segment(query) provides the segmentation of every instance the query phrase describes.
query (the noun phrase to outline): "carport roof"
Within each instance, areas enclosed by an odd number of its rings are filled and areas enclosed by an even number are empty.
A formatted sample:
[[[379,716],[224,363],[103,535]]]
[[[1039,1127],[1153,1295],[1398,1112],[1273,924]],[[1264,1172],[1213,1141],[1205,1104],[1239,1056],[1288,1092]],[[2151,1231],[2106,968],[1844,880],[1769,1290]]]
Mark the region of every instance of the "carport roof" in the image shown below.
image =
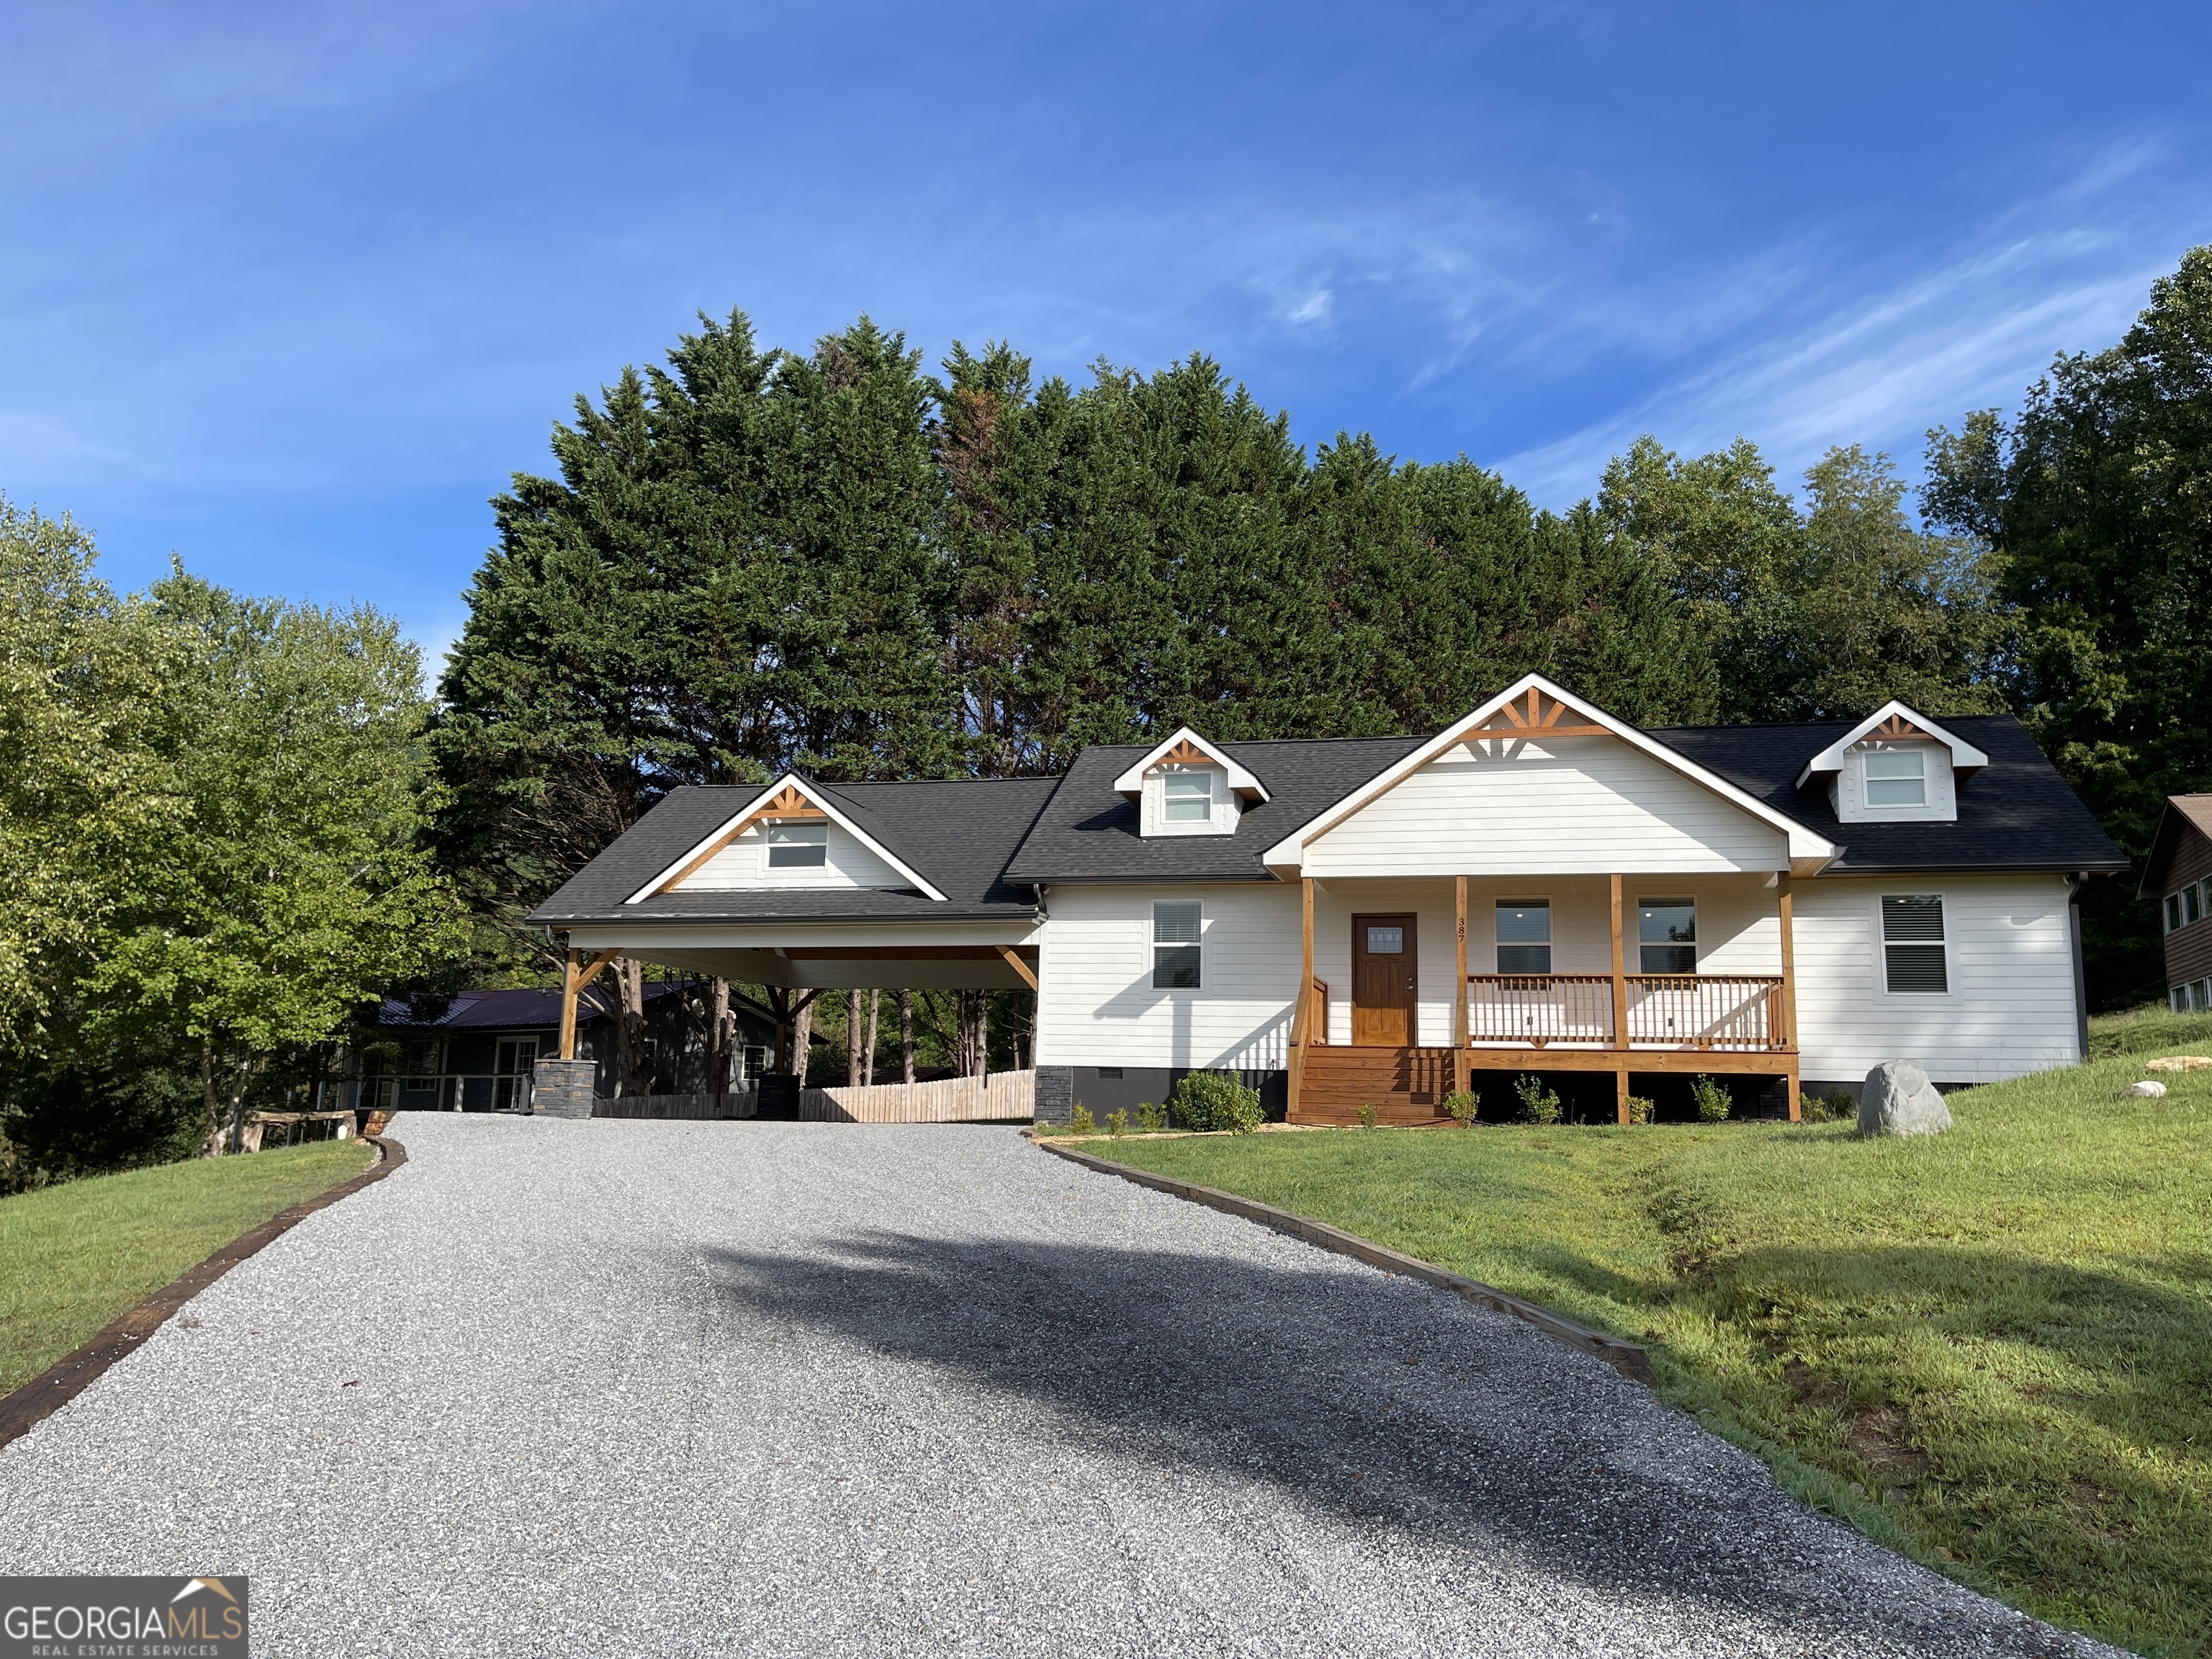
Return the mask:
[[[532,923],[556,927],[599,922],[729,921],[817,922],[1032,919],[1035,902],[1006,876],[1008,862],[1061,780],[1029,778],[830,785],[809,781],[866,833],[937,885],[947,898],[938,902],[913,889],[836,889],[665,892],[632,904],[624,902],[708,837],[761,793],[757,785],[685,787],[676,790],[530,915]]]

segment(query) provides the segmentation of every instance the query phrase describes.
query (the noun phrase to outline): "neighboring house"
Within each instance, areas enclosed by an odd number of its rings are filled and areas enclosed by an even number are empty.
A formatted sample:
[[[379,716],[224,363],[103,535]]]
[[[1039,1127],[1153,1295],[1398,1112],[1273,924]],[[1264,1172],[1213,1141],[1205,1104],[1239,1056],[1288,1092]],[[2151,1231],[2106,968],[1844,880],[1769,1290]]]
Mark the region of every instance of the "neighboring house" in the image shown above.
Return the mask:
[[[536,1061],[556,1049],[562,993],[550,988],[461,991],[436,1018],[422,1018],[404,1002],[386,1000],[379,1010],[374,1024],[398,1047],[396,1060],[368,1046],[362,1075],[353,1081],[350,1105],[361,1109],[499,1111],[526,1109]],[[657,1085],[673,1092],[705,1092],[708,1059],[701,1036],[686,1017],[677,983],[652,980],[644,986],[647,1031]],[[611,994],[600,990],[579,999],[577,1048],[595,1065],[594,1093],[604,1098],[618,1095],[620,1076]],[[775,1030],[772,1017],[742,997],[732,996],[738,1032],[729,1088],[742,1091],[765,1069]]]
[[[2212,1009],[2212,794],[2169,796],[2155,831],[2137,896],[2158,902],[2162,925],[2169,1003],[2174,1012]]]
[[[1880,1060],[1917,1057],[1941,1084],[1981,1083],[2076,1060],[2087,1045],[2075,889],[2127,863],[2016,721],[2002,716],[1935,721],[1893,702],[1863,721],[1643,731],[1533,674],[1434,738],[1218,743],[1188,728],[1154,745],[1089,748],[1061,778],[831,785],[791,775],[769,786],[678,789],[537,910],[531,921],[567,933],[574,960],[613,951],[778,987],[1033,987],[1040,1116],[1159,1101],[1192,1068],[1243,1073],[1296,1121],[1352,1121],[1370,1103],[1386,1122],[1433,1120],[1453,1086],[1485,1085],[1500,1100],[1513,1073],[1578,1073],[1625,1103],[1655,1079],[1732,1075],[1768,1086],[1795,1111],[1799,1085],[1851,1089]]]

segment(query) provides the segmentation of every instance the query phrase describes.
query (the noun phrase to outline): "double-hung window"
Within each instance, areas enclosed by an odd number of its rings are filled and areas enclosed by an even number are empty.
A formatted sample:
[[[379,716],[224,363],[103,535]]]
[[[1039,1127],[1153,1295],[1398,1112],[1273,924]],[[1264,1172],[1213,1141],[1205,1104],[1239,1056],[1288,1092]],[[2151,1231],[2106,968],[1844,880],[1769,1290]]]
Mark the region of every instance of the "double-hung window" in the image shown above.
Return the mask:
[[[1548,899],[1498,900],[1496,908],[1497,972],[1505,975],[1548,975],[1552,972],[1551,921]]]
[[[1163,813],[1164,821],[1170,823],[1206,823],[1211,819],[1212,774],[1205,770],[1167,772],[1163,778]]]
[[[1638,901],[1640,972],[1644,975],[1694,975],[1697,971],[1695,903],[1691,899],[1649,898]]]
[[[1153,905],[1153,988],[1164,989],[1194,989],[1200,988],[1200,952],[1201,902],[1195,901],[1160,901]]]
[[[1887,990],[1892,994],[1948,994],[1944,911],[1942,896],[1935,895],[1884,895],[1881,902]]]
[[[2166,932],[2171,933],[2182,926],[2182,900],[2179,893],[2167,895],[2164,902],[2165,925]]]
[[[767,832],[769,867],[772,869],[825,867],[828,836],[827,823],[770,823]]]
[[[1926,755],[1921,749],[1869,750],[1865,755],[1867,805],[1871,807],[1926,805]]]

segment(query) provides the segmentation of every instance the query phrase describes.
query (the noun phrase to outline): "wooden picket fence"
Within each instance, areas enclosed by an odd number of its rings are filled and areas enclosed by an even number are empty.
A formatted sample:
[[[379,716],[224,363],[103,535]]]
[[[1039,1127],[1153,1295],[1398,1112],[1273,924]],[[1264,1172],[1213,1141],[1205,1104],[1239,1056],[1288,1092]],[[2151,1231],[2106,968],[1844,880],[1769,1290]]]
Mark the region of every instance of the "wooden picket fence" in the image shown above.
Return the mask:
[[[805,1121],[879,1123],[957,1122],[1033,1118],[1035,1108],[1036,1073],[1033,1069],[912,1084],[894,1084],[805,1090],[801,1095],[800,1118]]]

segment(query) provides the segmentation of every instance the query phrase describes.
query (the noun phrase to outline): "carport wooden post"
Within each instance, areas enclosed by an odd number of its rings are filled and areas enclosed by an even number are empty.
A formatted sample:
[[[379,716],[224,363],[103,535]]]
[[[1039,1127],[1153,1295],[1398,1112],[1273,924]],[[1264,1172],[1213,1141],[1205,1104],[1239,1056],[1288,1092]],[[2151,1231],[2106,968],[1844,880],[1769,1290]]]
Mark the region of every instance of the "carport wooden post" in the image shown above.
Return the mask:
[[[579,950],[572,948],[568,951],[565,961],[559,1039],[558,1057],[564,1061],[574,1060],[580,956]]]
[[[1468,1049],[1470,1040],[1468,1015],[1468,878],[1462,874],[1455,878],[1455,967],[1453,1033],[1454,1057],[1454,1093],[1467,1091],[1470,1085]]]
[[[1626,1054],[1629,1049],[1624,938],[1624,877],[1617,872],[1610,876],[1610,918],[1613,1046],[1623,1056],[1616,1070],[1616,1121],[1624,1126],[1629,1122],[1630,1075]]]
[[[1790,872],[1784,870],[1778,873],[1777,882],[1782,976],[1779,1013],[1783,1043],[1789,1054],[1786,1091],[1789,1119],[1793,1122],[1802,1120],[1800,1059],[1798,1053],[1795,997],[1793,904]]]

